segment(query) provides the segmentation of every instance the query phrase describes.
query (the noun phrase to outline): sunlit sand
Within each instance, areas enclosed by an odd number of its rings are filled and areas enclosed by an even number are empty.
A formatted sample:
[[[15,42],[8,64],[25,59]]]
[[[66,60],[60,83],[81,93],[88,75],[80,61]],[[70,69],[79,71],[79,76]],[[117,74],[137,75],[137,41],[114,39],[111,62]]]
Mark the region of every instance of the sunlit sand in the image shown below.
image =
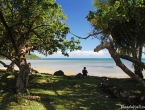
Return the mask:
[[[97,74],[98,77],[107,76],[105,77],[118,78],[129,78],[129,77],[126,73],[125,75],[123,74],[124,75],[120,74],[116,74],[112,73],[113,74],[106,74],[108,73],[104,74],[105,73],[101,74]],[[46,73],[51,74],[53,75],[56,70],[53,70],[47,67],[34,67],[33,69],[37,70],[39,73],[45,73],[48,74]],[[69,71],[65,71],[61,70],[65,73],[64,74],[69,76],[70,75],[76,75],[77,73]],[[6,68],[1,66],[0,69],[1,70],[7,71],[6,70]],[[15,67],[16,70],[18,70],[18,67]],[[88,74],[89,76],[89,73]]]

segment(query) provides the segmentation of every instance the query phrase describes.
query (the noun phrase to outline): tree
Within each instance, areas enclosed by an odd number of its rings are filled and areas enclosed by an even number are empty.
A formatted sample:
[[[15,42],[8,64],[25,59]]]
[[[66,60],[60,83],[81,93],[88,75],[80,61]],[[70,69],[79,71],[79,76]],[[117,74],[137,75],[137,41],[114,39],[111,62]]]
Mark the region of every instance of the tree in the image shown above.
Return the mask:
[[[95,8],[96,6],[96,11],[90,11],[88,17],[87,15],[87,20],[91,23],[94,28],[92,35],[101,39],[102,44],[95,48],[95,51],[99,51],[100,49],[107,48],[110,53],[112,57],[115,61],[117,65],[118,66],[126,73],[131,77],[140,82],[142,82],[145,88],[145,83],[140,79],[143,79],[142,70],[144,68],[145,68],[144,64],[142,65],[141,59],[142,57],[143,49],[145,42],[145,25],[144,27],[145,21],[144,17],[145,11],[145,4],[144,0],[116,0],[110,0],[107,2],[101,2],[101,0],[95,0],[94,3]],[[123,58],[133,62],[135,71],[134,73],[129,70],[121,61],[120,58]]]
[[[36,50],[42,54],[46,55],[51,54],[58,51],[59,50],[61,50],[62,54],[66,56],[68,56],[67,50],[73,51],[73,50],[77,49],[81,49],[81,47],[77,44],[79,44],[79,40],[75,41],[72,37],[70,41],[66,40],[66,36],[69,32],[69,29],[67,25],[66,25],[64,21],[68,19],[67,18],[63,13],[61,9],[61,6],[54,1],[56,0],[8,0],[10,1],[5,0],[1,0],[0,3],[0,56],[2,56],[12,61],[13,62],[9,65],[5,65],[5,63],[1,61],[0,62],[1,63],[5,66],[10,68],[11,72],[16,76],[16,91],[22,93],[26,91],[30,70],[30,66],[27,62],[25,56],[26,53],[30,53],[31,51]],[[19,68],[20,72],[15,71],[13,67],[14,65],[15,63]]]

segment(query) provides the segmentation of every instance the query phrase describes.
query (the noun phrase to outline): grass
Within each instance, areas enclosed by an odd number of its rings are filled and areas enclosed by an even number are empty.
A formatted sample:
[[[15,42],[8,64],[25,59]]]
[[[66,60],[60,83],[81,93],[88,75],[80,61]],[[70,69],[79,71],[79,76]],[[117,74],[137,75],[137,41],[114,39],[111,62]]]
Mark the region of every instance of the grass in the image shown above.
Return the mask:
[[[75,78],[74,76],[66,77],[57,76],[42,74],[32,74],[30,77],[29,85],[28,86],[28,90],[32,96],[40,96],[44,98],[49,99],[44,101],[23,99],[19,94],[13,94],[12,91],[13,87],[15,83],[13,79],[14,77],[9,73],[5,73],[1,72],[0,75],[0,91],[4,89],[4,92],[0,92],[0,110],[117,110],[121,109],[120,105],[129,105],[129,103],[125,100],[120,99],[114,97],[108,93],[103,91],[99,88],[97,86],[101,81],[100,77],[91,76],[79,79]],[[140,93],[144,92],[143,88],[140,87],[136,82],[131,79],[124,79],[110,78],[109,81],[110,84],[126,90],[135,91],[139,92]]]

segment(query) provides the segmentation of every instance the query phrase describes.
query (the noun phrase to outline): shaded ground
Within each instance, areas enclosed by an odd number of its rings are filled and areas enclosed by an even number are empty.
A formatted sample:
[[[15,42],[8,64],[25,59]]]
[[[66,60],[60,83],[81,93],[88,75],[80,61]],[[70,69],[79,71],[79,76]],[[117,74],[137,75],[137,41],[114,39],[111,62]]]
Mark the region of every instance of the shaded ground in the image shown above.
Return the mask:
[[[56,76],[41,74],[31,74],[28,89],[30,95],[35,96],[40,96],[47,100],[32,100],[22,99],[20,95],[16,94],[13,94],[14,87],[14,83],[13,76],[9,73],[5,73],[1,72],[0,75],[0,110],[117,110],[121,109],[121,105],[131,105],[125,100],[121,100],[123,99],[116,98],[108,93],[103,91],[99,88],[97,87],[100,82],[101,82],[101,78],[99,77],[91,77],[91,76],[79,79],[78,79],[73,76],[66,77],[60,76]],[[108,80],[110,84],[126,90],[138,91],[139,94],[145,91],[139,86],[141,85],[136,84],[136,82],[130,79],[121,79],[113,78]]]

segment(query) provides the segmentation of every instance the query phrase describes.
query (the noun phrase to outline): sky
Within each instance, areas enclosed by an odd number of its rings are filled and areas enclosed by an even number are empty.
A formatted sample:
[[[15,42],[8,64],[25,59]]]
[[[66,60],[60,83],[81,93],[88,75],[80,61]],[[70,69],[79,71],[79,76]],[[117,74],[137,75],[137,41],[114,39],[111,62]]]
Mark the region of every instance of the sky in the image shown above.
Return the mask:
[[[66,23],[69,27],[71,32],[78,36],[82,37],[86,37],[87,36],[89,32],[91,32],[93,28],[92,27],[90,23],[89,23],[85,17],[88,15],[89,11],[91,11],[95,10],[95,9],[92,4],[93,4],[93,0],[56,0],[56,4],[57,3],[62,6],[63,13],[67,16],[68,20],[67,19]],[[110,54],[109,53],[106,49],[102,50],[99,52],[98,53],[93,51],[96,46],[100,44],[100,41],[97,39],[91,37],[85,40],[83,39],[79,39],[81,43],[80,42],[80,46],[82,46],[82,49],[80,50],[74,51],[70,53],[69,51],[69,57],[72,58],[110,58]],[[60,51],[52,55],[47,56],[47,58],[66,58],[66,57],[62,55]],[[73,37],[77,40],[78,38],[68,33],[67,38]],[[34,53],[41,57],[46,58],[46,56],[41,55],[36,52]]]

